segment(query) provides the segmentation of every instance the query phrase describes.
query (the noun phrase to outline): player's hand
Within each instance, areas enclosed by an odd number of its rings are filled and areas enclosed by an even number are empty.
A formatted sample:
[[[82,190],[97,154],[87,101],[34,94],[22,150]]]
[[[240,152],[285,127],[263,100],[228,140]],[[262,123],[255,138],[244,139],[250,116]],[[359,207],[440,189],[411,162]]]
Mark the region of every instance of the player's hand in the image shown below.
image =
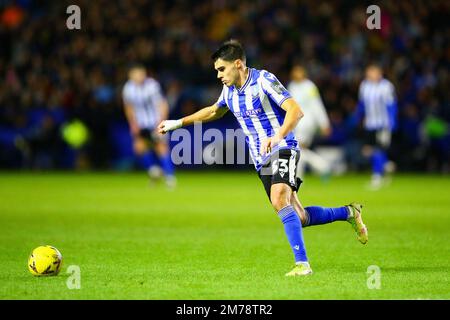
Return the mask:
[[[181,127],[182,125],[182,120],[180,119],[176,120],[166,120],[161,122],[158,126],[158,132],[162,134],[164,134],[168,132],[169,131],[177,129]]]
[[[261,146],[261,155],[265,156],[264,155],[271,152],[274,147],[283,139],[283,137],[277,133],[277,134],[264,140]]]

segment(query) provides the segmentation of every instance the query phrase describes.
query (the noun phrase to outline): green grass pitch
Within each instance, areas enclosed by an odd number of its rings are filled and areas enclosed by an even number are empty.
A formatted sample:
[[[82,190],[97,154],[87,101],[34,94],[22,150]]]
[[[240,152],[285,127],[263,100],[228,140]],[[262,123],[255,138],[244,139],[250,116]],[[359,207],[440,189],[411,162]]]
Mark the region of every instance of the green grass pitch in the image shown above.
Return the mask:
[[[339,206],[355,200],[364,203],[364,218],[369,230],[369,243],[364,246],[358,242],[349,224],[341,222],[303,229],[307,250],[314,273],[309,277],[285,278],[284,274],[292,268],[293,258],[282,225],[270,206],[257,175],[249,172],[180,172],[178,189],[171,192],[160,186],[150,189],[145,173],[118,174],[110,173],[4,173],[0,174],[0,299],[450,299],[450,195],[450,178],[437,176],[395,175],[392,184],[377,192],[367,191],[364,187],[369,175],[354,175],[334,178],[327,184],[312,176],[307,177],[299,193],[303,205]],[[53,277],[34,277],[27,271],[27,259],[32,249],[43,244],[52,244],[62,252],[64,260],[60,275]],[[79,265],[81,272],[81,288],[69,290],[66,285],[69,275],[66,268],[71,265]],[[369,289],[367,283],[371,274],[367,272],[370,265],[379,266],[380,272],[380,289]]]

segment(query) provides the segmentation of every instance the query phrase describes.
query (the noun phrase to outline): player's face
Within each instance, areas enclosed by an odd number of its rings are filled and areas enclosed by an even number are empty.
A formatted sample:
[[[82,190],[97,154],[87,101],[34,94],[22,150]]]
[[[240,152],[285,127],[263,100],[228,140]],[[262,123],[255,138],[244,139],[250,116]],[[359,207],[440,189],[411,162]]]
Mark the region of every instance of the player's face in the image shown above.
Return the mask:
[[[292,80],[297,81],[301,81],[305,79],[305,71],[302,67],[298,66],[296,66],[292,69],[291,76]]]
[[[241,64],[241,60],[236,60],[232,62],[223,60],[219,58],[215,61],[214,66],[214,67],[217,72],[217,78],[225,85],[229,87],[236,84],[239,78],[239,68]]]
[[[369,67],[366,71],[366,76],[367,80],[374,82],[378,82],[381,79],[382,75],[380,68],[376,67]]]
[[[146,76],[146,72],[144,69],[136,68],[137,69],[132,69],[129,74],[129,76],[130,80],[138,84],[142,84],[145,80],[147,75]]]

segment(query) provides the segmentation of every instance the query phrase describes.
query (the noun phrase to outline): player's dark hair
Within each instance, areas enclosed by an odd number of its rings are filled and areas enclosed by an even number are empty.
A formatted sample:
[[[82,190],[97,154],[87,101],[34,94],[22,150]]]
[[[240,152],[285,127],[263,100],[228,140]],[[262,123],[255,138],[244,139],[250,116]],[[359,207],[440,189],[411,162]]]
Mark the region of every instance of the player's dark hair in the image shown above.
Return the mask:
[[[382,71],[382,67],[380,63],[376,62],[370,62],[366,67],[366,69],[373,68],[380,69],[378,70]]]
[[[303,70],[305,74],[307,74],[307,70],[305,66],[302,64],[298,62],[293,62],[295,63],[291,64],[290,70],[293,70],[295,68],[299,68]]]
[[[146,70],[146,66],[142,63],[138,62],[135,62],[130,64],[128,69],[129,71],[138,69],[142,70]]]
[[[243,61],[244,62],[246,61],[246,57],[245,52],[241,44],[236,40],[232,39],[222,44],[211,56],[211,57],[214,62],[220,58],[221,59],[225,61],[233,61],[239,59]]]

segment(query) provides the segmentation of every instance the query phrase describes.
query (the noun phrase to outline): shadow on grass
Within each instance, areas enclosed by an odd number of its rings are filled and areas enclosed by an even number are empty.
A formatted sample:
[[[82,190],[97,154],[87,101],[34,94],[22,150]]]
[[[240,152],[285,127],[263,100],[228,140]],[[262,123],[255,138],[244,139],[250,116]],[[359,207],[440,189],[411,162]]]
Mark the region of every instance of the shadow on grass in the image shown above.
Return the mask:
[[[415,272],[419,271],[430,272],[445,272],[449,270],[450,266],[401,266],[395,267],[397,266],[386,267],[380,266],[381,273],[382,272]]]

